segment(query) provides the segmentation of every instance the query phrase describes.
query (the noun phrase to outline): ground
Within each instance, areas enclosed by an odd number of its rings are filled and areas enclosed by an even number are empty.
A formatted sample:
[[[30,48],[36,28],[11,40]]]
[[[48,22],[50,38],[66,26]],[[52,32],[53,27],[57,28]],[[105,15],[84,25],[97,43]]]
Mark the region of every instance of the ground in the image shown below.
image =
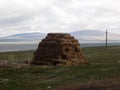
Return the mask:
[[[109,88],[108,90],[118,90],[120,89],[119,85],[120,81],[120,47],[108,47],[107,49],[104,47],[92,47],[90,48],[82,48],[82,49],[84,53],[87,58],[91,63],[90,65],[67,66],[36,66],[32,65],[32,66],[24,64],[27,60],[28,62],[32,59],[32,55],[34,51],[30,51],[12,52],[8,52],[0,53],[0,60],[4,60],[8,61],[8,66],[7,66],[0,68],[0,90],[61,90],[96,90],[94,89],[101,90],[107,90],[102,88]],[[114,88],[115,86],[116,88],[116,89]]]
[[[109,79],[105,80],[101,80],[91,81],[83,84],[75,85],[67,87],[62,87],[58,90],[120,90],[120,77],[118,78]]]

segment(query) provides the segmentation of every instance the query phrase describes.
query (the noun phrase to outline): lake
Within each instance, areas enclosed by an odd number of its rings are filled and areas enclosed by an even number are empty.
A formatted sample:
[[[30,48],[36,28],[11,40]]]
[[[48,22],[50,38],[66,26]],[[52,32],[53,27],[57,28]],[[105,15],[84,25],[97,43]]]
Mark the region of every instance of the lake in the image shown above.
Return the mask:
[[[36,50],[38,46],[39,43],[35,42],[0,42],[0,52],[4,52],[13,51],[18,51],[31,50]],[[92,47],[105,46],[105,43],[81,43],[80,46],[83,47]],[[108,46],[120,46],[120,43],[108,43]]]

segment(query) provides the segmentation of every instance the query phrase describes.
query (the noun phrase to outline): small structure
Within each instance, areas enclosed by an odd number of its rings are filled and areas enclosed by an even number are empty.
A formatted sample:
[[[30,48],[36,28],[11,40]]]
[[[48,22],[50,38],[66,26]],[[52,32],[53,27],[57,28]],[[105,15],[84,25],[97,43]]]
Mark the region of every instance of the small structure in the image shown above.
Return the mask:
[[[46,38],[42,40],[39,44],[38,48],[34,54],[34,57],[31,63],[31,64],[40,65],[74,65],[85,64],[89,64],[88,60],[85,58],[80,48],[80,44],[79,44],[78,40],[77,40],[72,36],[70,34],[62,33],[49,33]]]

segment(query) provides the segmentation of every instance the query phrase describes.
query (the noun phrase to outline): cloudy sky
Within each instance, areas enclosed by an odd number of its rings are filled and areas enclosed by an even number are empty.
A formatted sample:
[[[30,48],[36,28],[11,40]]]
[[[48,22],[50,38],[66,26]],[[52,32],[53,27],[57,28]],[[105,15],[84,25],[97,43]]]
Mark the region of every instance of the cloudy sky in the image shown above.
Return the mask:
[[[12,34],[28,32],[46,32],[44,33],[53,32],[68,32],[82,30],[100,30],[104,31],[107,27],[110,32],[119,33],[120,33],[120,0],[0,0],[0,36],[6,36]]]

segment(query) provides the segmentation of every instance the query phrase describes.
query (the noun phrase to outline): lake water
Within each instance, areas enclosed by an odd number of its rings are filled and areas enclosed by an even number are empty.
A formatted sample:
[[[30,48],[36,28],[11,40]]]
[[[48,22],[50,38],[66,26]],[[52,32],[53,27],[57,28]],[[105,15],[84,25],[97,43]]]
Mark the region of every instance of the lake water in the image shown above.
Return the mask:
[[[16,42],[8,43],[9,42],[4,43],[6,42],[2,43],[4,42],[0,43],[0,52],[14,51],[18,51],[31,50],[36,50],[38,46],[39,43],[33,42],[25,42],[27,43],[22,42],[20,43]],[[105,43],[81,43],[80,46],[83,47],[92,47],[105,46]],[[108,46],[120,46],[120,43],[108,43]]]

